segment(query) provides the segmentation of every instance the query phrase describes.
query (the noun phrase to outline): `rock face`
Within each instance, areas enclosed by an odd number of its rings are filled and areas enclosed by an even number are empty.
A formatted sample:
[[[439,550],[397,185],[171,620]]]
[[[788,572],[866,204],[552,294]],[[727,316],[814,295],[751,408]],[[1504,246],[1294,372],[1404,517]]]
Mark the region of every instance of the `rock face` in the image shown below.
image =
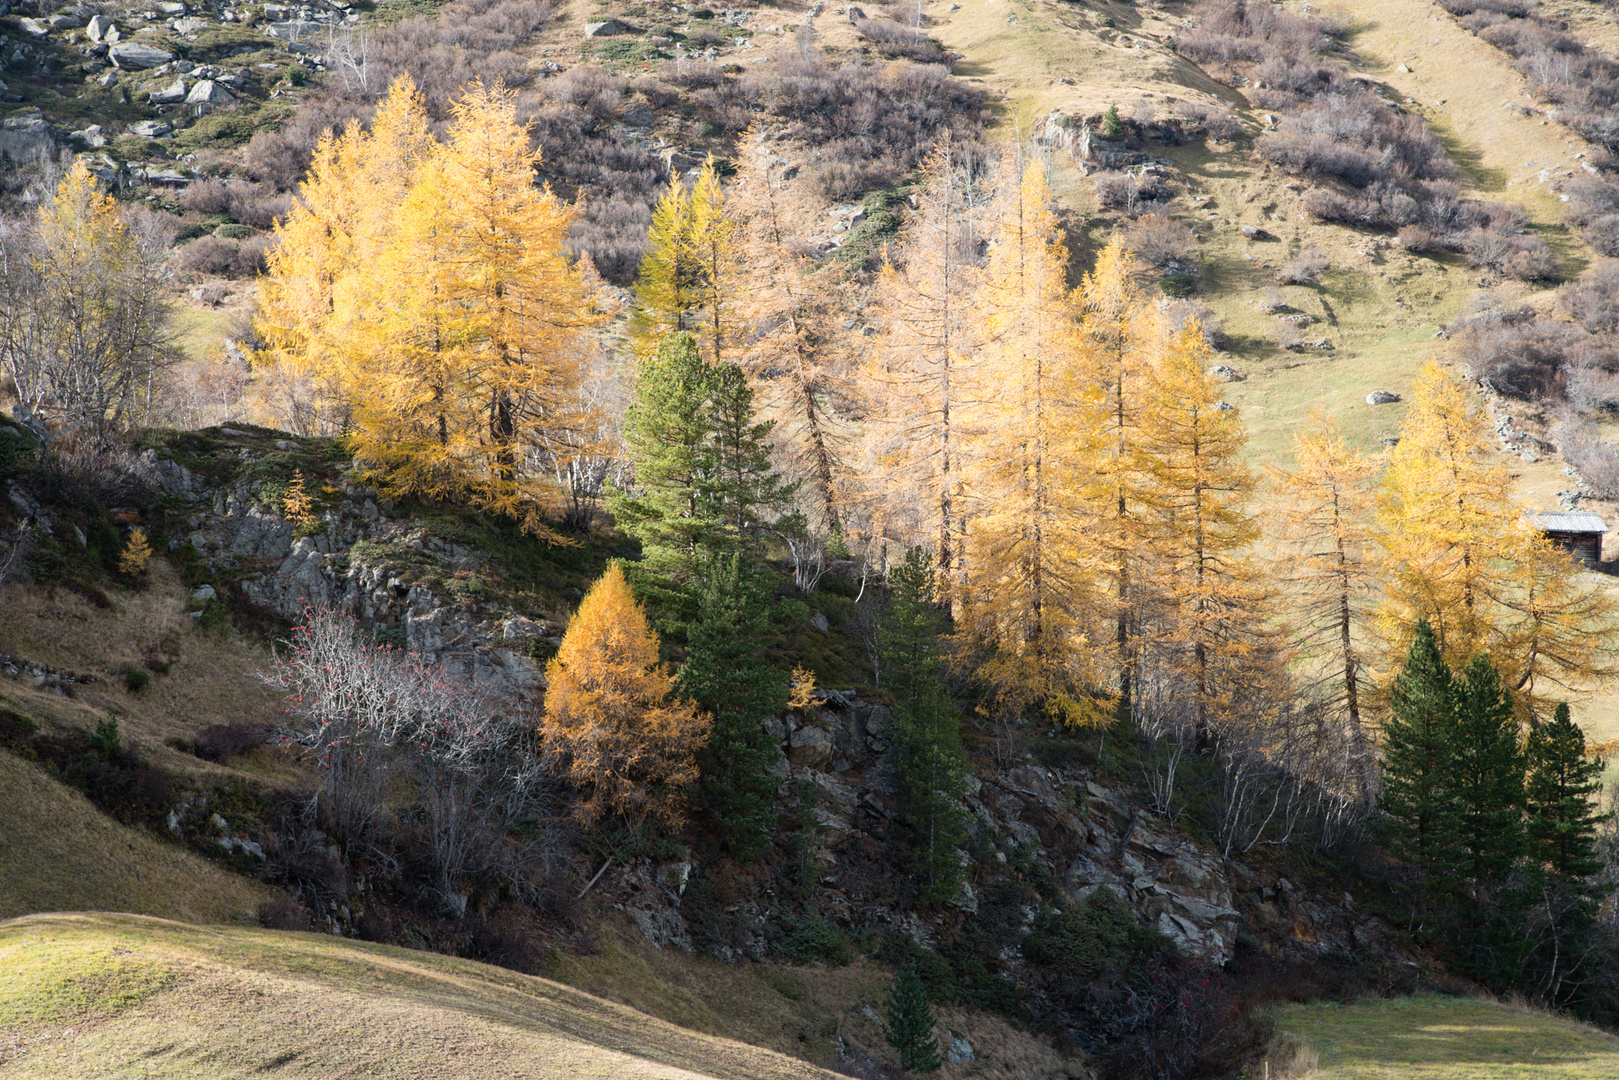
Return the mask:
[[[104,15],[96,15],[91,17],[86,26],[87,33],[90,39],[95,42],[103,41],[108,31],[114,29],[115,23],[113,19]]]
[[[108,57],[119,69],[144,69],[156,67],[174,60],[173,54],[156,47],[137,42],[120,42],[109,49]]]
[[[177,462],[148,450],[142,462],[167,496],[194,504],[188,540],[208,567],[246,571],[240,586],[250,600],[291,619],[312,605],[346,611],[371,630],[403,630],[407,647],[466,675],[473,683],[505,699],[532,701],[544,686],[544,675],[528,654],[528,640],[543,636],[544,627],[527,619],[508,619],[510,634],[475,603],[461,603],[439,596],[420,579],[488,568],[486,558],[425,533],[416,521],[390,519],[379,511],[369,491],[350,487],[339,508],[325,513],[318,535],[295,537],[293,523],[262,503],[258,487],[246,480],[215,488]]]
[[[7,160],[19,163],[36,159],[55,150],[55,133],[47,121],[37,117],[13,117],[0,123],[0,160]]]
[[[585,27],[584,33],[587,38],[598,38],[621,35],[631,32],[629,27],[616,20],[609,20],[587,23]]]

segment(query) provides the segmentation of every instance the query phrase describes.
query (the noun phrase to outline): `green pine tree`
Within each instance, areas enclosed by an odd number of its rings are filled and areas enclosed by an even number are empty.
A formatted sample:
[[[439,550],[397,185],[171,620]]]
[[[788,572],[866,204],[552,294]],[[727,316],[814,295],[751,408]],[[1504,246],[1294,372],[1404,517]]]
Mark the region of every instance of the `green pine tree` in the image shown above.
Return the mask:
[[[1439,929],[1439,919],[1453,893],[1460,862],[1458,847],[1458,808],[1451,786],[1455,712],[1451,673],[1441,657],[1430,625],[1419,621],[1404,667],[1394,681],[1391,713],[1384,726],[1382,743],[1384,772],[1380,802],[1391,852],[1411,864],[1418,874],[1413,888],[1412,927],[1430,933]]]
[[[613,493],[608,504],[620,528],[642,542],[642,562],[625,566],[626,574],[639,597],[650,604],[657,628],[666,636],[680,636],[696,608],[695,566],[722,527],[706,491],[711,464],[712,422],[709,407],[711,373],[690,333],[676,333],[664,338],[655,355],[640,362],[634,400],[626,410],[623,439],[627,454],[635,468],[635,495]]]
[[[1459,847],[1464,856],[1462,871],[1475,885],[1486,886],[1499,881],[1516,865],[1524,850],[1522,816],[1524,765],[1510,693],[1501,685],[1497,669],[1487,656],[1474,656],[1453,688],[1454,718],[1451,785],[1459,810],[1457,825]]]
[[[687,661],[679,677],[680,693],[697,701],[714,718],[707,743],[699,755],[702,807],[714,817],[723,844],[740,860],[753,861],[769,843],[777,779],[767,771],[775,763],[780,751],[761,721],[784,710],[789,697],[788,677],[760,657],[759,646],[770,630],[770,610],[739,552],[718,562],[703,593],[700,614],[689,634]]]
[[[766,524],[790,503],[797,487],[786,483],[771,463],[771,448],[768,440],[773,426],[772,422],[756,422],[753,391],[743,371],[736,364],[722,363],[712,365],[708,401],[708,413],[712,432],[706,494],[716,516],[721,520],[724,538],[753,554]]]
[[[903,564],[889,571],[891,597],[878,626],[878,652],[883,681],[893,698],[895,762],[901,785],[899,817],[905,833],[912,870],[919,883],[919,898],[925,903],[945,903],[960,892],[962,870],[956,851],[965,839],[965,816],[961,806],[967,772],[961,748],[960,718],[945,681],[945,663],[939,648],[942,617],[936,600],[933,556],[919,548],[910,549]]]
[[[1123,124],[1116,104],[1109,106],[1101,123],[1101,133],[1105,138],[1112,139],[1119,137],[1123,132]]]
[[[1530,861],[1554,876],[1571,882],[1591,878],[1603,868],[1596,852],[1596,828],[1610,816],[1597,812],[1604,762],[1585,756],[1585,740],[1581,728],[1572,722],[1567,703],[1557,704],[1552,721],[1529,733],[1527,748],[1529,775],[1525,794]]]
[[[1579,996],[1591,979],[1592,969],[1603,964],[1604,950],[1594,947],[1599,902],[1614,888],[1593,878],[1604,866],[1596,851],[1596,828],[1610,816],[1597,811],[1604,761],[1586,758],[1583,731],[1572,722],[1567,704],[1557,705],[1552,721],[1529,733],[1526,750],[1529,772],[1525,795],[1531,880],[1536,892],[1533,925],[1542,927],[1525,959],[1521,982],[1542,988],[1542,996],[1556,1005],[1580,1004]]]
[[[904,1070],[923,1073],[936,1071],[942,1067],[938,1044],[933,1032],[935,1022],[923,983],[913,966],[907,964],[898,972],[887,1001],[885,1017],[885,1036],[889,1044],[898,1052]]]
[[[1525,850],[1522,818],[1524,765],[1510,694],[1501,686],[1498,671],[1487,656],[1475,656],[1452,687],[1455,722],[1452,737],[1450,786],[1457,805],[1456,827],[1461,873],[1469,885],[1458,897],[1462,917],[1455,922],[1456,967],[1491,985],[1509,985],[1519,973],[1525,943],[1521,929],[1529,898],[1520,881],[1509,881]]]

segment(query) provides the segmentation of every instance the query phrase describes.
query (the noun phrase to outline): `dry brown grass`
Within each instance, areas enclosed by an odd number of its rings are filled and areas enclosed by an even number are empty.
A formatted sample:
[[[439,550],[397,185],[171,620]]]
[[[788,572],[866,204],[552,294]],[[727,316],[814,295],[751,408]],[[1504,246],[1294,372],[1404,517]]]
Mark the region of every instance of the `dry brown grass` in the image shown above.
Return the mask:
[[[738,1080],[810,1080],[831,1075],[806,1063],[751,1046],[688,1031],[553,982],[462,960],[317,935],[202,927],[130,916],[48,915],[0,923],[0,1067],[8,1076],[57,1078],[66,1076],[223,1077],[254,1076],[448,1078],[475,1080],[486,1077],[734,1078]]]
[[[268,888],[225,871],[189,853],[122,825],[102,814],[81,795],[48,776],[40,767],[0,750],[0,862],[0,919],[46,911],[123,911],[197,922],[251,922],[255,907],[272,894]]]
[[[96,677],[98,682],[73,687],[73,697],[0,678],[0,705],[31,717],[43,728],[92,728],[111,712],[118,718],[124,742],[170,772],[218,775],[221,769],[166,746],[170,740],[188,740],[209,724],[260,721],[275,710],[280,699],[255,677],[268,658],[265,650],[233,634],[207,631],[186,615],[187,593],[166,560],[152,562],[148,584],[140,591],[114,590],[112,611],[98,608],[73,592],[19,583],[0,585],[0,611],[6,613],[0,630],[18,654],[29,660]],[[150,654],[174,658],[167,674],[153,674],[148,685],[137,694],[126,689],[121,672],[125,665],[142,666]],[[279,756],[255,755],[237,765],[272,781],[288,782],[297,775]]]

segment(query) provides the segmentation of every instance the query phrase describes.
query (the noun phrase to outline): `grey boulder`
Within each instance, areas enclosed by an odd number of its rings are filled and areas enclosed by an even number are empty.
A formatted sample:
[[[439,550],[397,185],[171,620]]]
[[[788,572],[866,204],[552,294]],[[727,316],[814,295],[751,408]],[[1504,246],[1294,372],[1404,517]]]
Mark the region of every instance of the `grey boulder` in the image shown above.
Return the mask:
[[[156,47],[136,42],[120,42],[109,49],[109,57],[120,69],[142,69],[156,67],[173,60],[173,54]]]

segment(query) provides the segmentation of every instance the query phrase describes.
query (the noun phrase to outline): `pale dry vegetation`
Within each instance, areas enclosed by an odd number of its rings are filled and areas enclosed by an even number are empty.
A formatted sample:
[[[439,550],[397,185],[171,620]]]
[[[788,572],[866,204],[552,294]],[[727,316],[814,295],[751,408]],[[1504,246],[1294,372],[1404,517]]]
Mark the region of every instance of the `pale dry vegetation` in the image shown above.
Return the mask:
[[[776,1053],[674,1026],[562,985],[467,961],[323,936],[191,927],[136,916],[35,916],[0,925],[0,1027],[10,1038],[0,1044],[0,1060],[9,1075],[55,1077],[139,1059],[148,1077],[241,1076],[369,1075],[387,1077],[516,1075],[757,1080],[804,1080],[830,1076],[822,1069]]]
[[[1419,118],[1351,77],[1346,65],[1326,53],[1332,38],[1324,24],[1286,10],[1235,0],[1205,0],[1195,11],[1196,26],[1178,44],[1178,51],[1227,81],[1247,80],[1255,103],[1282,115],[1274,131],[1256,142],[1259,156],[1289,174],[1310,179],[1316,185],[1304,195],[1304,208],[1320,221],[1403,230],[1402,241],[1408,249],[1461,251],[1475,267],[1523,281],[1551,277],[1556,265],[1546,242],[1525,228],[1524,215],[1513,208],[1462,197],[1455,170],[1441,140]]]

